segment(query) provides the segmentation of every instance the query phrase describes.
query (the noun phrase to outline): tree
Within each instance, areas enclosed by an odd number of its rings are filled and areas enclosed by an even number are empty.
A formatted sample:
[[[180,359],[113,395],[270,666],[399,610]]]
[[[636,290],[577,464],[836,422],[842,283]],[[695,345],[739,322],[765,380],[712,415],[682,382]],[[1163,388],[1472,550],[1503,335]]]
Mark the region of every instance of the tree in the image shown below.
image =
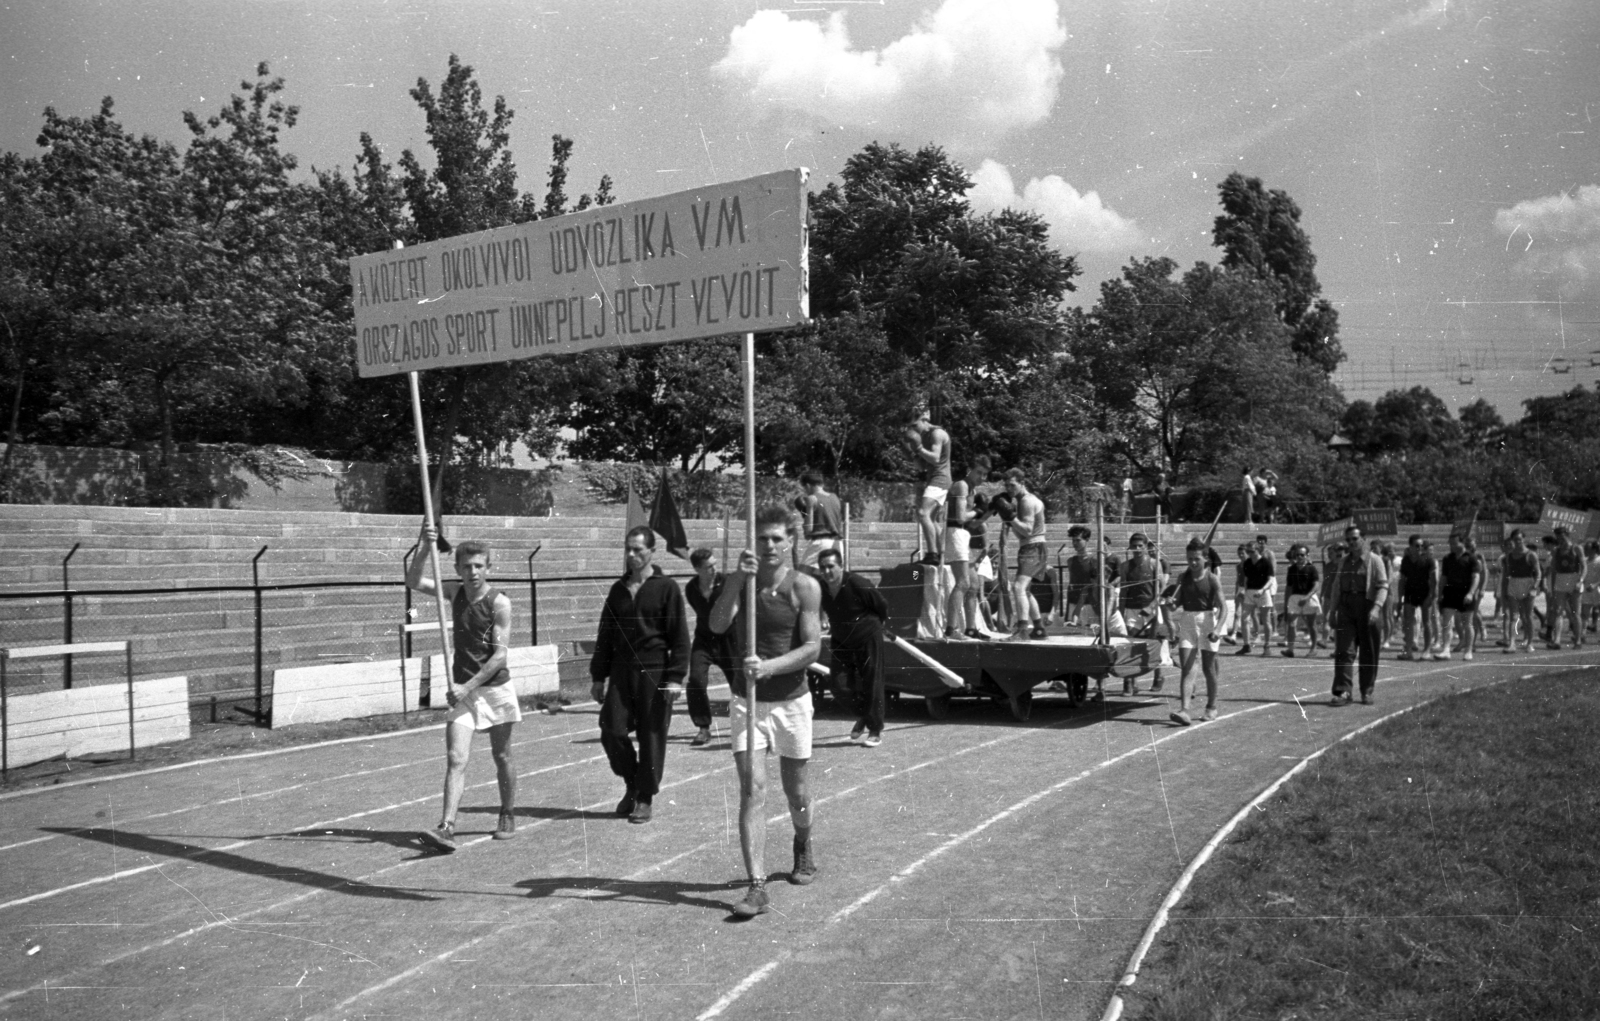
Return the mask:
[[[1213,244],[1224,249],[1222,266],[1247,272],[1259,279],[1275,282],[1279,288],[1278,315],[1291,332],[1290,346],[1298,358],[1331,374],[1345,357],[1338,339],[1338,315],[1331,303],[1318,297],[1321,287],[1314,272],[1316,260],[1308,237],[1298,223],[1302,212],[1289,195],[1281,190],[1265,190],[1260,179],[1233,172],[1218,186],[1224,212],[1214,220]]]
[[[1370,444],[1377,451],[1404,452],[1444,446],[1453,447],[1460,444],[1461,429],[1453,419],[1447,405],[1427,387],[1415,386],[1407,390],[1391,390],[1375,403]]]
[[[1464,442],[1474,449],[1482,450],[1499,444],[1506,424],[1495,408],[1481,397],[1458,410],[1459,425]]]
[[[1172,259],[1138,258],[1125,267],[1122,279],[1106,282],[1074,351],[1103,411],[1117,450],[1136,471],[1150,476],[1164,471],[1174,478],[1236,474],[1240,457],[1253,458],[1291,433],[1331,436],[1339,395],[1319,372],[1295,360],[1284,340],[1287,330],[1276,313],[1277,289],[1250,275],[1198,263],[1179,279]]]

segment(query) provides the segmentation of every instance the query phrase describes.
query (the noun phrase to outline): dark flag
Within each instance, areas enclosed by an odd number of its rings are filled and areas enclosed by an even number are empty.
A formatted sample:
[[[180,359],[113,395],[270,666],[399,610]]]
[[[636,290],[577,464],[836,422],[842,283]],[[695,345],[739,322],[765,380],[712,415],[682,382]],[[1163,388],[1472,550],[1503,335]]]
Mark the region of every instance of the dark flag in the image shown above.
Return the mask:
[[[683,523],[670,493],[667,471],[664,466],[660,484],[649,517],[649,526],[666,541],[667,549],[681,558],[688,559],[689,547]]]
[[[626,506],[625,511],[626,515],[625,530],[630,531],[637,527],[650,525],[650,518],[638,496],[630,476],[629,480]]]

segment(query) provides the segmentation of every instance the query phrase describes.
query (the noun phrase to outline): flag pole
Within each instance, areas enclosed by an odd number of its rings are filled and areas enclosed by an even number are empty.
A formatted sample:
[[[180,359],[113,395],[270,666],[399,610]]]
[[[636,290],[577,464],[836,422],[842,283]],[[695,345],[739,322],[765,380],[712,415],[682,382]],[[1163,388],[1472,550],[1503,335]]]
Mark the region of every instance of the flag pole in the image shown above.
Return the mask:
[[[743,343],[744,407],[744,441],[746,480],[746,522],[747,548],[754,552],[756,548],[756,460],[754,415],[755,359],[754,332],[746,332]],[[747,656],[755,656],[757,645],[757,581],[753,574],[745,581],[745,621]],[[753,793],[756,719],[756,683],[754,678],[746,677],[747,709],[746,732],[747,764],[752,780],[750,788]]]
[[[1100,644],[1108,645],[1110,636],[1107,622],[1109,587],[1111,579],[1106,569],[1106,553],[1104,537],[1104,506],[1103,493],[1097,491],[1095,500],[1098,571],[1103,582],[1099,587],[1099,618]]]

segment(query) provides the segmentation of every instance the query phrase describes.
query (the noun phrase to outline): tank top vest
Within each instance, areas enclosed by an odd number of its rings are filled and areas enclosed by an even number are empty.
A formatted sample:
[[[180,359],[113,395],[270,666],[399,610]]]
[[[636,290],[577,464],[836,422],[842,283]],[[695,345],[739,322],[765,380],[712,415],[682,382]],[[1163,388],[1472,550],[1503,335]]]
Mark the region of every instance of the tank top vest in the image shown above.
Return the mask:
[[[1522,552],[1507,554],[1505,559],[1506,565],[1506,572],[1509,577],[1526,578],[1534,578],[1538,572],[1538,562],[1536,554],[1524,550]]]
[[[950,448],[947,443],[937,462],[927,467],[926,471],[925,486],[941,488],[947,490],[953,485],[953,479],[951,471]],[[923,445],[924,449],[930,449],[925,439]],[[932,439],[931,430],[928,438]]]
[[[493,607],[499,591],[491,587],[478,600],[468,603],[464,587],[457,590],[452,602],[454,656],[452,666],[452,675],[455,683],[462,684],[471,679],[495,652]],[[511,679],[507,667],[503,666],[483,686],[505,685]]]
[[[791,570],[773,592],[767,593],[758,589],[756,618],[756,655],[763,659],[772,659],[786,654],[801,644],[799,624],[800,616],[792,601],[792,591],[798,575]],[[758,681],[756,694],[758,702],[778,702],[792,700],[809,691],[804,669],[766,678]],[[732,678],[729,686],[735,695],[744,697],[747,689],[741,670],[736,689]],[[747,626],[736,621],[741,651],[747,642]],[[741,592],[741,617],[746,608],[746,593]]]
[[[1175,596],[1179,609],[1189,612],[1201,612],[1214,609],[1214,594],[1220,582],[1208,571],[1203,571],[1200,579],[1194,579],[1186,569],[1177,583]]]
[[[813,512],[813,530],[808,534],[808,538],[835,537],[842,535],[842,524],[841,520],[842,506],[838,497],[833,494],[825,493],[816,497]]]

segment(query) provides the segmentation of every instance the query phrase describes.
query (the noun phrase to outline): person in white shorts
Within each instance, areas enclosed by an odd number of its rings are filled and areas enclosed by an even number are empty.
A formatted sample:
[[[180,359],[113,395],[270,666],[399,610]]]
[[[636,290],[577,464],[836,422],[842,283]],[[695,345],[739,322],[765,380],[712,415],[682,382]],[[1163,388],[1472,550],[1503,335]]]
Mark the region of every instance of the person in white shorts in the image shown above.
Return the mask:
[[[735,916],[749,918],[768,910],[764,856],[766,825],[766,756],[754,754],[762,749],[780,756],[780,774],[794,829],[794,863],[789,882],[805,886],[817,873],[811,840],[814,817],[806,767],[811,754],[813,708],[805,669],[819,658],[821,644],[820,621],[821,589],[815,578],[792,569],[789,563],[791,536],[784,507],[761,508],[756,517],[756,551],[745,550],[712,610],[710,626],[714,633],[723,634],[734,628],[734,645],[743,651],[742,668],[729,682],[732,693],[729,724],[733,751],[741,785],[740,840],[750,884],[743,898],[730,907]],[[756,585],[755,647],[749,646],[744,593],[752,575]],[[752,681],[755,689],[755,748],[750,748],[748,686]]]
[[[1309,561],[1309,548],[1303,544],[1294,544],[1289,551],[1290,564],[1286,573],[1286,631],[1287,647],[1281,652],[1284,657],[1291,658],[1295,656],[1296,620],[1303,621],[1309,646],[1307,655],[1312,655],[1317,647],[1316,622],[1322,610],[1319,594],[1322,578],[1317,565]]]
[[[499,785],[500,811],[493,839],[502,840],[514,838],[516,779],[510,733],[522,716],[506,663],[511,630],[512,605],[508,597],[490,586],[491,552],[486,544],[469,540],[454,546],[455,566],[462,583],[452,601],[454,655],[444,697],[451,708],[444,727],[447,761],[440,825],[419,835],[429,846],[447,853],[457,850],[453,827],[464,788],[464,778],[474,732],[488,730]],[[415,591],[431,596],[435,591],[434,580],[423,573],[430,558],[422,553],[436,543],[437,530],[425,523],[420,539],[424,544],[409,565],[405,583]]]
[[[919,407],[906,435],[913,445],[913,452],[922,465],[924,477],[917,507],[917,516],[924,553],[923,562],[931,565],[939,563],[945,506],[953,480],[951,464],[951,441],[947,432],[932,422],[930,408],[925,404]]]
[[[944,637],[948,640],[962,640],[978,637],[973,620],[968,616],[968,606],[974,602],[969,596],[972,584],[971,569],[969,562],[971,533],[965,525],[970,518],[969,501],[970,489],[965,477],[958,477],[953,482],[947,497],[947,511],[943,536],[943,563],[950,569],[953,582],[946,598]]]
[[[1226,603],[1221,582],[1209,569],[1204,541],[1197,537],[1189,542],[1186,548],[1188,568],[1165,593],[1165,600],[1172,615],[1180,661],[1179,708],[1169,716],[1179,726],[1189,726],[1194,722],[1188,711],[1191,692],[1191,672],[1198,652],[1207,689],[1206,705],[1201,719],[1208,721],[1216,719],[1216,704],[1218,692],[1217,657],[1221,624]]]

